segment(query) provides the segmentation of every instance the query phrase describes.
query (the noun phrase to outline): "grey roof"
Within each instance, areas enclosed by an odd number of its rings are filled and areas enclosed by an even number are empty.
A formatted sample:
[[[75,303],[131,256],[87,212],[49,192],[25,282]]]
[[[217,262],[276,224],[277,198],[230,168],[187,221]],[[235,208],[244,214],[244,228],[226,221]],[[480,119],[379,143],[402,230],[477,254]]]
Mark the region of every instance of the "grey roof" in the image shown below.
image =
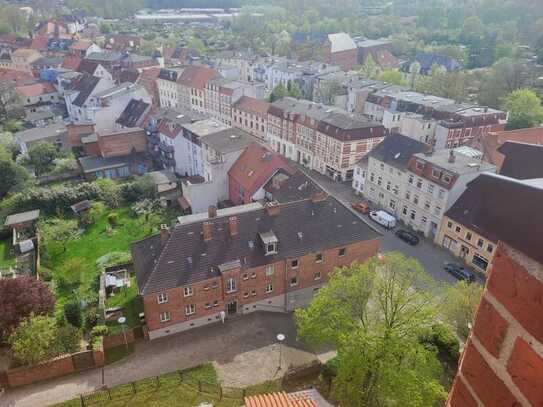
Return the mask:
[[[328,34],[328,39],[331,44],[331,52],[334,53],[339,52],[356,49],[357,46],[353,39],[345,32],[340,33]]]
[[[15,214],[7,216],[4,226],[10,226],[22,223],[33,221],[38,219],[40,214],[40,210],[31,210],[33,211],[29,211]]]
[[[312,196],[316,193],[322,192],[322,190],[310,179],[300,171],[297,171],[293,174],[288,174],[281,170],[278,171],[268,182],[264,187],[265,190],[272,195],[274,201],[282,203],[292,202],[310,198]]]
[[[206,136],[210,134],[225,130],[229,127],[216,120],[212,119],[206,119],[198,121],[184,124],[182,126],[197,136],[202,137]]]
[[[67,132],[65,124],[61,122],[57,123],[54,123],[47,126],[46,127],[32,128],[15,133],[14,137],[22,142],[27,143],[33,142],[41,140],[45,140],[54,137],[60,137]]]
[[[160,170],[162,171],[157,171],[149,172],[148,174],[151,178],[154,184],[157,185],[164,184],[175,183],[178,181],[177,177],[172,171],[166,170]]]
[[[111,62],[119,61],[122,58],[122,54],[115,52],[107,51],[104,51],[100,52],[93,52],[84,59],[88,59],[96,61]]]
[[[140,121],[144,118],[145,114],[150,110],[151,106],[150,104],[143,101],[144,100],[131,99],[127,106],[116,121],[116,123],[126,127],[135,127],[141,125]]]
[[[543,228],[543,188],[535,183],[521,181],[498,175],[485,173],[480,175],[466,186],[467,188],[445,215],[455,221],[494,242],[502,241],[527,255],[538,262],[543,264],[543,252],[541,245],[540,233]]]
[[[139,290],[142,295],[154,293],[219,276],[219,266],[239,260],[243,269],[258,267],[285,259],[299,257],[309,253],[342,246],[356,242],[377,239],[380,235],[363,222],[333,197],[320,202],[306,200],[279,205],[279,215],[270,217],[266,209],[259,208],[237,213],[238,235],[231,237],[228,232],[229,215],[204,220],[211,223],[212,240],[204,241],[202,237],[202,228],[203,220],[175,226],[171,231],[171,235],[164,245],[160,245],[160,238],[154,236],[132,244],[132,251]],[[273,232],[278,239],[278,254],[265,256],[259,233]]]
[[[543,178],[543,146],[534,144],[522,143],[508,141],[498,148],[499,152],[506,155],[500,169],[500,174],[509,177],[520,179],[530,179]]]
[[[423,152],[428,150],[429,146],[412,138],[398,134],[391,134],[369,152],[368,156],[389,165],[401,170],[405,170],[407,167],[410,159],[414,154]]]
[[[496,167],[491,164],[476,158],[470,157],[463,154],[454,154],[455,158],[454,162],[450,162],[449,158],[452,150],[445,149],[434,152],[430,155],[419,153],[414,155],[414,156],[434,165],[449,172],[460,175],[474,172],[495,171]]]
[[[82,107],[94,90],[100,81],[100,78],[84,73],[80,78],[76,79],[76,83],[72,90],[79,92],[77,96],[73,102],[73,104],[77,106]]]
[[[125,156],[112,157],[88,156],[79,158],[79,162],[81,166],[84,173],[88,173],[101,170],[121,167],[142,161],[145,157],[145,153],[135,153]]]
[[[244,150],[248,145],[254,142],[258,142],[258,139],[250,134],[238,128],[229,128],[204,136],[201,140],[202,143],[207,145],[216,151],[225,154],[231,153],[232,152]]]

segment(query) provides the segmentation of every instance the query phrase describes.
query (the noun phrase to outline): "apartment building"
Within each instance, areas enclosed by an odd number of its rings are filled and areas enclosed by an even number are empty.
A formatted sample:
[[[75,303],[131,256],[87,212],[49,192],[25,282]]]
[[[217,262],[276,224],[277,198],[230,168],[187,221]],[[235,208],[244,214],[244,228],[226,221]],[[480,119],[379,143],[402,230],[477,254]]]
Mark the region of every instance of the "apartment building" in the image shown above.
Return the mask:
[[[160,107],[167,108],[174,108],[174,109],[179,107],[179,97],[177,84],[177,80],[181,70],[161,69],[157,78],[156,81],[159,99]]]
[[[491,132],[504,130],[508,115],[502,111],[472,104],[457,104],[453,100],[414,92],[400,86],[389,86],[368,94],[364,104],[364,113],[376,120],[382,121],[383,125],[389,130],[399,132],[431,145],[436,149],[455,148],[466,144],[471,140]]]
[[[223,78],[215,78],[204,84],[204,94],[205,110],[211,117],[220,121],[226,125],[232,126],[232,107],[244,94],[255,94],[251,90],[251,84],[238,81],[234,81]]]
[[[64,97],[68,113],[71,121],[80,124],[87,123],[91,124],[94,123],[93,107],[95,107],[91,102],[91,97],[95,94],[106,90],[113,86],[113,82],[105,78],[99,78],[88,74],[84,74],[69,79],[62,88],[64,91]]]
[[[242,96],[232,107],[232,125],[236,127],[240,128],[261,140],[265,140],[267,131],[269,103],[265,101],[246,96]]]
[[[270,203],[265,206],[255,203],[222,210],[213,207],[206,213],[181,217],[178,224],[170,229],[164,226],[160,233],[133,244],[132,251],[139,293],[142,297],[149,338],[153,339],[219,321],[223,312],[226,318],[258,311],[287,312],[299,307],[307,306],[318,291],[328,280],[334,267],[347,266],[356,261],[362,262],[377,254],[379,246],[379,235],[335,199],[318,193],[314,198],[285,204]]]
[[[177,78],[178,94],[178,106],[181,108],[194,110],[200,113],[206,113],[205,98],[205,85],[211,80],[219,76],[218,72],[213,69],[203,66],[188,65],[184,68]]]
[[[408,165],[411,157],[415,154],[428,151],[429,147],[425,144],[399,134],[391,134],[366,155],[355,167],[355,175],[353,179],[353,188],[373,203],[385,209],[398,217],[400,210],[403,206],[407,188],[408,174]]]
[[[288,97],[272,103],[268,111],[268,119],[267,140],[275,150],[288,158],[335,179],[342,180],[349,180],[353,178],[354,165],[365,155],[384,139],[386,132],[382,125],[363,116],[349,114],[343,110],[304,100],[298,100]]]
[[[6,68],[11,69],[18,71],[32,73],[32,63],[43,57],[39,52],[33,49],[23,48],[19,48],[12,52],[10,56],[11,62]]]
[[[453,205],[465,190],[468,183],[483,173],[495,173],[496,167],[479,159],[475,159],[467,155],[456,153],[452,150],[442,150],[431,153],[417,153],[412,156],[408,165],[408,175],[403,205],[399,214],[400,219],[415,230],[423,233],[426,237],[435,238],[444,213]]]

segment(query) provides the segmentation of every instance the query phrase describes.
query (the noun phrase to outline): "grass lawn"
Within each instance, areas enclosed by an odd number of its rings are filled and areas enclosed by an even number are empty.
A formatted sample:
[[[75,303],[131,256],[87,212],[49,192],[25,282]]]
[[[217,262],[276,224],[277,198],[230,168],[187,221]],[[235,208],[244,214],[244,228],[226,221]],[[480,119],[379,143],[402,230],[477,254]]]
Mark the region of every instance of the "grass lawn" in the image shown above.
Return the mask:
[[[150,228],[143,225],[138,218],[131,216],[130,208],[123,207],[109,211],[105,211],[94,224],[88,226],[84,233],[78,238],[68,242],[64,251],[61,244],[54,242],[47,244],[47,250],[49,258],[45,262],[47,267],[53,271],[53,277],[69,260],[75,260],[81,262],[81,289],[87,289],[101,271],[96,266],[97,259],[106,254],[116,251],[129,251],[131,243],[153,233]],[[115,212],[118,216],[118,225],[114,227],[110,236],[107,232],[108,214]],[[56,292],[61,300],[69,297],[71,293]]]
[[[7,268],[11,266],[15,266],[15,258],[12,256],[10,256],[11,243],[11,239],[9,238],[5,238],[7,239],[0,240],[0,269]]]
[[[101,392],[85,397],[85,405],[92,406],[123,407],[146,407],[150,406],[163,407],[194,407],[205,402],[210,403],[215,407],[238,407],[243,404],[243,389],[224,390],[222,400],[219,391],[217,374],[211,364],[206,364],[183,371],[183,379],[177,372],[160,376],[158,383],[155,377],[139,381],[134,385],[124,385],[110,389],[111,401],[107,392]],[[273,392],[281,390],[279,382],[269,382],[261,385],[245,388],[245,394],[249,395]],[[76,399],[57,405],[62,407],[81,406],[80,399]],[[199,391],[199,380],[201,385],[202,392]]]
[[[140,297],[138,297],[138,291],[135,277],[132,277],[130,287],[125,287],[118,293],[110,297],[106,301],[106,308],[124,307],[123,314],[127,319],[126,323],[128,327],[134,327],[140,325],[139,317],[139,313],[143,311],[143,305]],[[110,328],[110,333],[114,334],[122,331],[118,323],[114,321],[110,321],[106,323]]]
[[[131,343],[127,345],[129,346],[123,345],[118,346],[105,350],[105,363],[108,364],[115,362],[125,357],[134,352],[134,345],[135,344]]]

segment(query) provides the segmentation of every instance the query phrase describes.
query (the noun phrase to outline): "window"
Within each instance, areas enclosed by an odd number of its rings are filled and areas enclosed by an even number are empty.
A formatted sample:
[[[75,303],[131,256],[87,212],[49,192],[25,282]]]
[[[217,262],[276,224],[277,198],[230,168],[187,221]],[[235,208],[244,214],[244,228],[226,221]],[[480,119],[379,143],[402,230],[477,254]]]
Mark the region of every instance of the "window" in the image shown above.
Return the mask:
[[[246,273],[244,273],[243,276],[243,280],[248,280],[249,279],[249,275]]]
[[[391,189],[391,183],[392,182],[388,181],[386,187],[386,188],[389,192]]]
[[[322,253],[317,253],[315,258],[315,262],[317,263],[321,263],[323,261],[323,257]]]
[[[256,296],[256,290],[252,289],[254,290],[251,290],[251,296]]]
[[[226,282],[226,291],[227,293],[231,293],[236,291],[236,282],[234,278],[229,278]]]
[[[297,259],[295,259],[291,261],[291,268],[293,269],[297,269],[299,266],[299,260]]]
[[[411,184],[413,184],[414,180],[414,176],[413,175],[409,175],[408,182]]]
[[[249,292],[245,292],[243,295],[244,298],[248,298],[249,296]]]
[[[441,175],[441,171],[434,169],[432,171],[432,177],[437,178],[435,179],[439,179],[440,175]]]
[[[419,201],[419,197],[416,195],[415,194],[413,201],[415,205],[417,205]]]
[[[419,177],[419,179],[417,179],[417,188],[422,189],[422,181]]]
[[[443,175],[442,179],[444,183],[449,184],[451,181],[451,177],[448,175]]]
[[[408,210],[407,206],[404,206],[402,210],[403,215],[407,215]]]
[[[212,308],[212,304],[210,303],[205,303],[205,308],[207,309]]]
[[[184,287],[184,297],[192,296],[193,294],[193,290],[191,286],[186,286],[188,287]]]
[[[492,253],[494,248],[492,244],[489,243],[487,246],[487,252]]]
[[[290,286],[293,287],[298,285],[299,283],[298,277],[295,277],[291,278],[290,282]]]
[[[410,214],[410,218],[413,220],[415,220],[416,216],[416,212],[415,210],[411,210]]]
[[[417,170],[423,170],[424,168],[424,163],[418,161],[417,160],[416,165]]]
[[[267,265],[265,268],[265,275],[268,276],[272,276],[274,273],[274,265]]]
[[[405,197],[407,200],[411,200],[410,199],[411,196],[409,191],[406,191]]]
[[[458,226],[455,228],[456,233],[460,233],[461,232],[461,228],[462,227]]]
[[[440,189],[438,195],[439,198],[442,199],[443,199],[445,195],[445,191],[442,189]]]
[[[339,257],[344,257],[346,253],[346,248],[340,248],[339,251]]]
[[[166,311],[159,314],[160,320],[162,323],[170,321],[171,318],[170,313],[169,311]]]
[[[484,243],[483,239],[478,239],[477,245],[479,248],[483,248],[484,244]]]
[[[441,213],[441,207],[437,206],[436,206],[434,210],[434,214],[439,216]]]
[[[161,293],[157,295],[157,300],[158,304],[168,303],[168,297],[166,293]]]
[[[187,315],[187,316],[195,314],[195,304],[191,304],[186,306],[185,307],[185,315]]]
[[[431,205],[430,201],[426,200],[428,201],[425,201],[425,209],[429,210],[430,209],[430,205]]]
[[[427,187],[428,193],[433,194],[434,189],[434,185],[430,184],[429,183]]]
[[[395,210],[395,206],[396,202],[394,200],[390,200],[389,205],[389,207],[393,210]]]
[[[422,224],[426,224],[427,220],[427,217],[423,216],[421,218],[421,222]]]
[[[268,294],[273,292],[273,284],[271,283],[269,283],[266,285],[265,292]]]
[[[276,247],[276,243],[269,243],[270,244],[267,244],[266,249],[267,253],[266,251],[267,256],[269,254],[273,254],[277,253]]]
[[[382,177],[380,176],[379,175],[377,183],[380,187],[382,183]]]
[[[447,226],[450,230],[451,229],[453,224],[451,224],[453,223],[449,221],[448,223],[447,221]]]
[[[384,170],[384,165],[382,162],[380,165],[380,169],[383,170]]]
[[[217,307],[218,305],[218,300],[215,300],[213,303],[213,307]]]
[[[255,279],[257,275],[256,276],[256,272],[252,272],[250,277],[252,278],[250,279]]]
[[[471,232],[467,232],[466,235],[466,239],[469,241],[471,241],[472,237],[472,233]]]
[[[313,276],[313,279],[316,280],[320,280],[321,278],[321,272],[315,272]]]

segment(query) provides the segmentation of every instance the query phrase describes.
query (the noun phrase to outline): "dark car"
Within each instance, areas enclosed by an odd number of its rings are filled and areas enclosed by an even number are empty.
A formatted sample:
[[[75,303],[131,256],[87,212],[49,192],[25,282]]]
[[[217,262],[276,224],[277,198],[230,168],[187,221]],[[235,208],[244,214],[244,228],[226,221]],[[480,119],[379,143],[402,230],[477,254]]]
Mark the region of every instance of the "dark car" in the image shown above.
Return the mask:
[[[444,268],[445,270],[457,278],[457,279],[462,280],[469,282],[471,282],[475,281],[475,277],[474,274],[467,270],[461,265],[456,263],[445,263]]]
[[[396,236],[400,239],[409,244],[414,246],[418,244],[420,241],[419,237],[415,234],[406,230],[401,229],[396,231]]]

